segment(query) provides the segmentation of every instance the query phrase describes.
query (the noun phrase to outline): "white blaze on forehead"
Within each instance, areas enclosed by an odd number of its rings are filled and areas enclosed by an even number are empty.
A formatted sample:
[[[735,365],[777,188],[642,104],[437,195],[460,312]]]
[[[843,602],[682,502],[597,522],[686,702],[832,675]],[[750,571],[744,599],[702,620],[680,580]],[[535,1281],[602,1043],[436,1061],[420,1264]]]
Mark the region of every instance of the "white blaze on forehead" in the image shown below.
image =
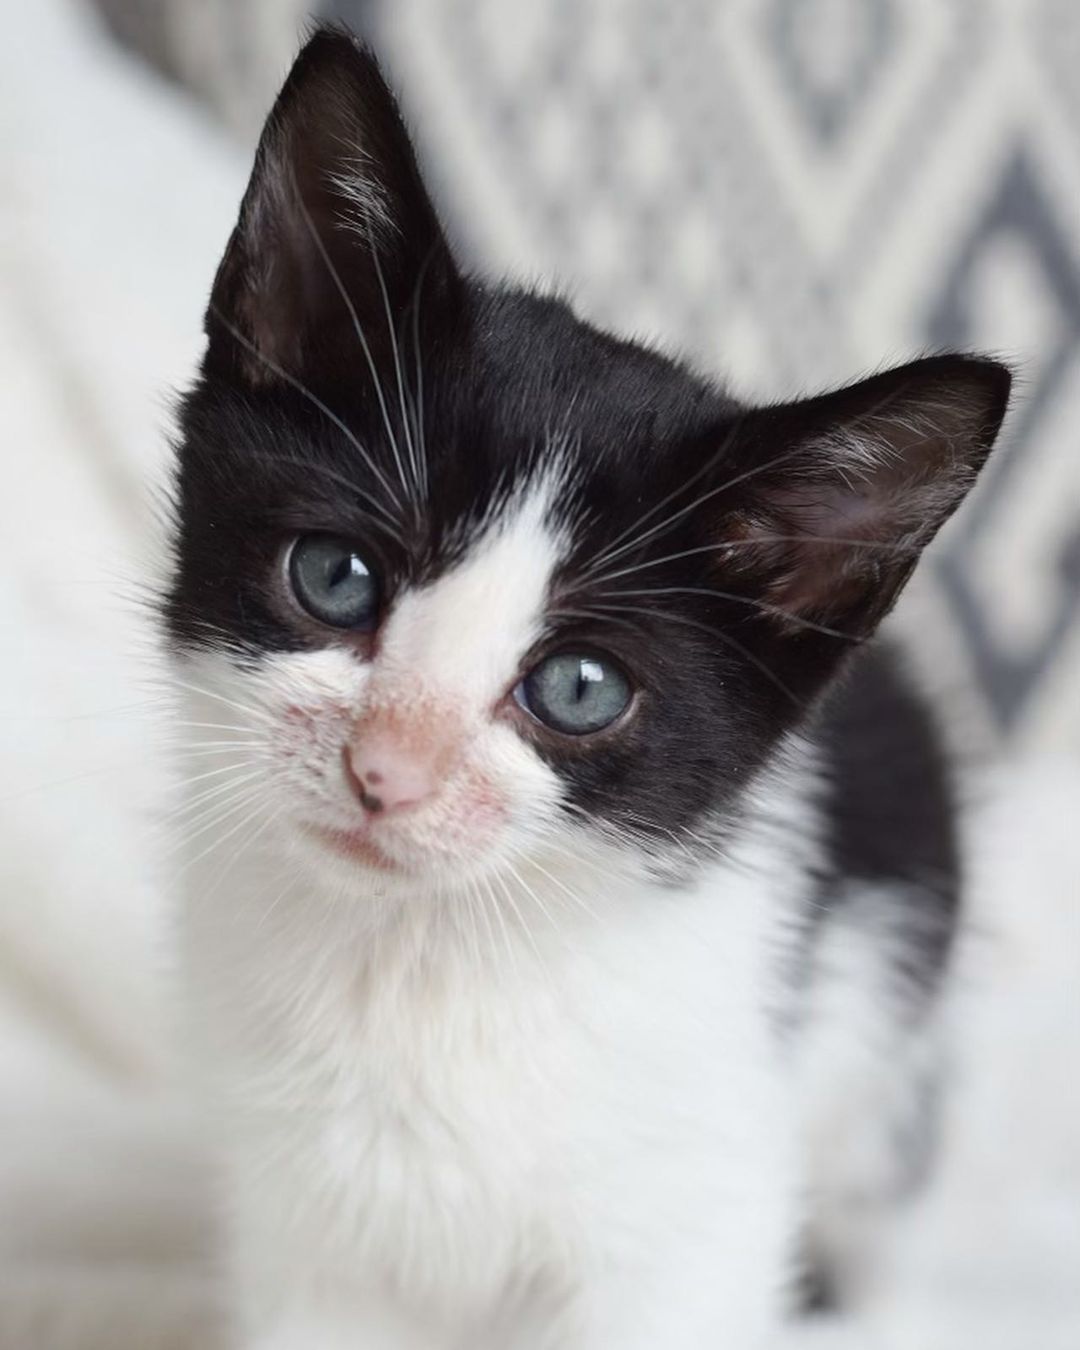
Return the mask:
[[[558,479],[549,475],[512,498],[482,530],[457,566],[429,585],[405,593],[396,604],[383,630],[379,659],[433,688],[449,686],[471,701],[489,701],[502,693],[519,668],[521,658],[542,632],[551,577],[566,548],[566,541],[548,521],[548,507]]]

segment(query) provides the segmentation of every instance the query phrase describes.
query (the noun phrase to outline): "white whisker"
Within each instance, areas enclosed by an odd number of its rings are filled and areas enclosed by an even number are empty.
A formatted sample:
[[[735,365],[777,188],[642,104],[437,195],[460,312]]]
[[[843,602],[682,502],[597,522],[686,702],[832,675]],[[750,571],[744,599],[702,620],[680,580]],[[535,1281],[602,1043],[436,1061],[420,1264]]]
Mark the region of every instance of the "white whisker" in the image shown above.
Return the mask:
[[[222,835],[214,840],[194,857],[185,860],[185,868],[190,869],[234,837],[242,829],[258,816],[265,806],[266,799],[268,793],[256,793],[251,811],[243,816],[239,823],[233,825]],[[190,837],[183,842],[190,843]],[[228,818],[235,812],[230,812]]]
[[[172,684],[179,688],[217,701],[233,709],[265,722],[270,722],[271,718],[267,710],[238,700],[183,680],[174,674],[170,679]]]
[[[413,500],[414,511],[419,525],[419,502],[420,482],[416,447],[410,429],[406,409],[403,377],[396,328],[393,319],[388,291],[382,267],[371,234],[368,229],[368,245],[381,294],[397,382],[403,430],[410,462],[415,492]]]
[[[409,491],[397,439],[394,433],[382,387],[372,353],[354,304],[305,205],[298,193],[297,197],[306,226],[347,308],[367,363],[401,483],[407,497]],[[378,478],[398,509],[402,510],[402,503],[383,474],[378,470],[370,456],[365,452],[364,457],[369,467]]]
[[[433,250],[427,255],[419,272],[414,290],[412,309],[412,331],[414,350],[415,378],[414,407],[418,441],[419,441],[422,484],[422,494],[425,499],[430,495],[430,491],[424,411],[425,407],[424,398],[423,373],[419,314],[423,285],[428,267],[434,254]]]
[[[667,506],[685,493],[710,472],[730,446],[735,434],[734,426],[728,433],[718,450],[680,485],[641,515],[629,526],[618,534],[605,549],[601,550],[594,560],[594,565],[609,561],[636,544],[641,536],[639,532],[646,523]],[[629,541],[626,547],[620,548],[624,541]]]
[[[231,763],[189,776],[184,776],[183,783],[185,790],[195,783],[211,778],[219,777],[225,773],[249,766],[250,761],[235,761]]]
[[[713,588],[701,587],[675,587],[625,589],[602,593],[613,596],[636,597],[679,595],[692,595],[715,598],[753,608],[767,615],[783,619],[820,634],[848,641],[857,642],[861,640],[857,635],[842,631],[803,617],[781,607],[772,605],[756,598]]]
[[[384,487],[396,507],[401,510],[401,503],[390,487],[389,482],[374,463],[366,449],[352,430],[328,405],[291,374],[263,353],[212,304],[210,309],[217,319],[241,345],[260,360],[275,374],[282,379],[310,402],[342,432],[368,465],[374,475]]]
[[[513,970],[516,982],[520,988],[522,984],[521,973],[514,947],[502,908],[494,891],[490,876],[479,876],[477,881],[490,903],[490,909],[499,925],[508,961]]]
[[[473,878],[469,884],[476,899],[478,915],[483,924],[487,934],[490,957],[493,969],[498,969],[498,962],[497,943],[488,903],[492,899],[489,891],[486,901],[484,895],[480,888],[479,878]]]
[[[404,546],[404,539],[396,523],[383,506],[366,492],[362,485],[315,459],[298,459],[289,456],[275,455],[263,452],[263,457],[273,462],[282,463],[301,471],[317,473],[329,481],[338,485],[351,494],[363,498],[368,521],[377,528],[389,534],[399,545]],[[378,511],[377,517],[366,510],[367,505]]]
[[[215,810],[207,816],[204,812],[196,828],[191,828],[191,822],[185,822],[182,828],[183,832],[161,856],[160,861],[169,860],[177,853],[203,834],[230,819],[250,803],[259,800],[269,800],[270,793],[265,784],[258,784],[243,791],[239,791],[235,800],[215,803]],[[236,785],[241,788],[245,785]]]
[[[513,895],[511,886],[500,873],[492,873],[492,879],[499,887],[511,907],[520,927],[541,967],[545,965],[534,935]],[[532,897],[554,927],[554,921],[527,886],[522,882],[524,888]],[[517,881],[522,880],[510,863],[505,864]]]
[[[258,934],[263,928],[294,885],[293,878],[289,879],[261,915],[256,923],[254,931]],[[276,818],[276,814],[271,819]]]
[[[554,916],[545,904],[538,893],[526,880],[519,870],[509,860],[506,865],[512,877],[532,900],[554,931],[561,939],[564,935]]]
[[[178,744],[167,747],[166,753],[170,762],[217,756],[236,750],[250,750],[259,747],[260,742],[255,739],[242,739],[237,738],[212,741],[195,741],[190,744]]]
[[[262,731],[249,726],[244,726],[214,722],[208,722],[169,718],[167,730],[178,726],[186,729],[224,731],[241,733],[255,740],[262,736]]]
[[[797,456],[805,455],[804,447],[798,446],[742,472],[701,494],[691,502],[617,548],[604,550],[583,573],[583,579],[590,579],[603,563],[609,563],[633,549],[638,548],[658,533],[665,532],[709,500]],[[687,489],[685,485],[666,500],[670,500]],[[689,482],[696,481],[700,476],[700,471]]]
[[[242,776],[204,789],[189,801],[184,802],[163,817],[160,826],[160,832],[170,836],[178,827],[190,832],[194,830],[205,821],[211,820],[232,797],[240,797],[242,789],[263,775],[261,770],[254,770]],[[219,799],[225,798],[225,804]]]
[[[579,894],[572,890],[559,878],[548,870],[533,857],[530,857],[527,862],[549,880],[552,884],[558,887],[570,900],[592,919],[599,921],[599,917],[596,913],[582,898]]]
[[[243,839],[234,847],[229,858],[217,873],[209,890],[202,897],[204,901],[211,899],[219,890],[239,858],[250,849],[265,832],[279,818],[282,808],[277,807]],[[254,821],[261,810],[261,805],[249,816],[247,824]]]

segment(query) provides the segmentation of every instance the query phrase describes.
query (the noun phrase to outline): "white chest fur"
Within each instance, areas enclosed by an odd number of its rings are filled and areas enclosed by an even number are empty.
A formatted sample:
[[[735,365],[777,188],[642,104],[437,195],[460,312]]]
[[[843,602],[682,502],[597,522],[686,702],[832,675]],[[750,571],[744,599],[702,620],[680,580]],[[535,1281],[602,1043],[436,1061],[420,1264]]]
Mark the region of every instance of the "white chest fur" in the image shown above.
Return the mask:
[[[726,1247],[734,1260],[784,1242],[791,1187],[783,1084],[769,1014],[777,907],[753,872],[724,869],[689,890],[593,881],[589,909],[552,924],[520,894],[517,912],[466,918],[464,897],[417,896],[380,920],[306,893],[300,880],[282,892],[281,862],[268,849],[224,879],[194,870],[187,919],[188,970],[207,1068],[226,1122],[223,1140],[235,1185],[231,1212],[243,1232],[241,1282],[295,1285],[298,1265],[312,1281],[391,1290],[411,1304],[469,1318],[529,1282],[546,1281],[553,1297],[570,1297],[583,1272],[610,1264],[648,1270],[659,1245],[686,1257],[685,1244]],[[776,1279],[776,1254],[758,1264]]]

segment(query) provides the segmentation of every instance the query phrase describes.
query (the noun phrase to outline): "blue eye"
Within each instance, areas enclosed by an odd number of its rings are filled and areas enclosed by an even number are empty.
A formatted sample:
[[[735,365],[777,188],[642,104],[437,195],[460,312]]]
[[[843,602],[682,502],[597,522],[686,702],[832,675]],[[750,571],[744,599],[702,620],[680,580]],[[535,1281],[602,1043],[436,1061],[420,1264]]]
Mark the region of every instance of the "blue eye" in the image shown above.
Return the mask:
[[[298,538],[290,553],[288,564],[289,579],[297,600],[306,611],[322,623],[338,628],[368,631],[376,625],[380,592],[373,570],[350,542],[328,535],[312,534]]]
[[[629,680],[612,661],[601,657],[574,653],[561,653],[550,656],[531,671],[514,691],[517,702],[541,722],[555,730],[568,735],[583,735],[598,731],[614,722],[627,708],[633,696]]]

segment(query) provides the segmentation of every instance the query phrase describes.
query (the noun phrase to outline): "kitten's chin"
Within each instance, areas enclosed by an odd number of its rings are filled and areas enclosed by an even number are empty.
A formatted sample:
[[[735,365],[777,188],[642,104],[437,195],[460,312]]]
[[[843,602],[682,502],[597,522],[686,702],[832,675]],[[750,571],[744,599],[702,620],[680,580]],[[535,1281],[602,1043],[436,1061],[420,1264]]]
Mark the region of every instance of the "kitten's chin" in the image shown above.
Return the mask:
[[[303,825],[302,832],[321,849],[358,866],[384,873],[403,875],[409,870],[399,861],[389,856],[372,837],[367,829],[343,829],[312,825]]]
[[[326,871],[338,885],[350,886],[350,880],[356,883],[359,894],[397,895],[414,896],[418,893],[451,888],[485,872],[490,864],[484,852],[466,861],[460,854],[434,853],[422,847],[397,840],[379,840],[379,831],[362,826],[355,828],[333,827],[308,821],[299,824],[296,839],[309,866],[317,872]]]

